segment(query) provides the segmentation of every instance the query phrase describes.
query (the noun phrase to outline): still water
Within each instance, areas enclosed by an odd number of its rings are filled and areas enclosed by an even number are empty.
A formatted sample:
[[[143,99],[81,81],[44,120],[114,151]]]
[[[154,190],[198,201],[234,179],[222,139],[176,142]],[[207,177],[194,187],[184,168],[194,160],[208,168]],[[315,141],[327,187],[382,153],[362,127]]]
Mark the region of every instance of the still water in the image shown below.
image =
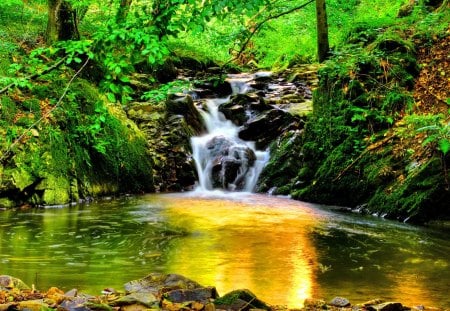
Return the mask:
[[[450,307],[450,234],[443,232],[420,228],[367,216],[335,213],[324,207],[281,198],[250,194],[235,194],[232,199],[219,193],[215,196],[203,197],[194,194],[148,195],[61,208],[0,212],[0,274],[14,275],[44,291],[54,285],[66,290],[76,288],[92,294],[99,294],[103,288],[110,286],[122,291],[124,282],[143,277],[151,272],[178,273],[186,276],[204,285],[216,286],[220,295],[237,288],[248,288],[268,303],[300,307],[306,297],[330,299],[337,295],[343,296],[356,303],[375,298],[400,301],[408,305],[421,304],[444,307]]]

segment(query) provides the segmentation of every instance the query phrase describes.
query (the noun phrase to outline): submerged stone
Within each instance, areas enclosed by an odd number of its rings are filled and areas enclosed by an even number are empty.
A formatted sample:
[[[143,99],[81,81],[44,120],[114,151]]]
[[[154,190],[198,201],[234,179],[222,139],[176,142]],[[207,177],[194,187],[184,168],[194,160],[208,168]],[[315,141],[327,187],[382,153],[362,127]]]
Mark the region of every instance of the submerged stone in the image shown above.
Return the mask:
[[[152,273],[143,278],[129,282],[124,285],[126,291],[131,293],[136,292],[146,292],[154,294],[158,294],[162,290],[165,292],[176,289],[193,289],[202,287],[200,284],[185,277],[177,274],[172,274]]]

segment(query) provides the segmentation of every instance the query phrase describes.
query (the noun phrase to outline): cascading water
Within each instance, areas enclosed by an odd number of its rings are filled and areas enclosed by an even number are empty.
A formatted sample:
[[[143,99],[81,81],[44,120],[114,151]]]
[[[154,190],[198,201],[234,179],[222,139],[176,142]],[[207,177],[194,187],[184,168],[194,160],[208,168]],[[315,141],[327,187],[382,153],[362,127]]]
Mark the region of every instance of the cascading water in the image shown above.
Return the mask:
[[[206,125],[207,133],[202,136],[192,137],[191,141],[193,152],[193,157],[195,161],[199,178],[197,190],[206,191],[216,189],[234,190],[249,192],[253,191],[257,182],[259,176],[269,156],[268,151],[257,151],[254,142],[244,141],[238,137],[239,129],[235,124],[225,118],[219,110],[220,105],[229,101],[230,97],[226,98],[208,99],[206,104],[207,106],[207,111],[200,111],[203,117]],[[249,88],[247,83],[251,78],[243,76],[236,76],[227,79],[231,86],[234,94],[242,94],[247,92]]]

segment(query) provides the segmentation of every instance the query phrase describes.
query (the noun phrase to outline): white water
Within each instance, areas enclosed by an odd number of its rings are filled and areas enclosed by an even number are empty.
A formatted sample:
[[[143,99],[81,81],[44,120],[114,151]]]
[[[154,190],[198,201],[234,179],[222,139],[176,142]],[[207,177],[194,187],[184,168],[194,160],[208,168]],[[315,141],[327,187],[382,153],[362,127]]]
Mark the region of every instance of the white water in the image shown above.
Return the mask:
[[[214,190],[212,176],[212,172],[215,162],[208,151],[207,144],[215,137],[223,137],[228,140],[234,141],[235,145],[231,147],[229,154],[237,154],[238,158],[246,162],[245,157],[242,151],[242,147],[248,147],[256,154],[256,162],[247,170],[246,163],[240,167],[238,175],[234,181],[238,181],[244,178],[244,185],[241,189],[246,192],[253,192],[260,174],[269,157],[269,152],[256,150],[254,142],[240,140],[238,136],[239,128],[229,120],[226,119],[222,113],[218,109],[220,105],[229,101],[230,97],[226,98],[207,99],[207,111],[201,111],[206,127],[207,132],[204,136],[191,137],[191,143],[193,150],[193,157],[195,161],[199,179],[196,191],[209,191]],[[228,79],[234,94],[242,94],[247,92],[250,88],[247,83],[253,76],[243,76],[239,75]],[[227,190],[235,190],[236,184],[231,183],[227,185],[223,185],[222,189]]]

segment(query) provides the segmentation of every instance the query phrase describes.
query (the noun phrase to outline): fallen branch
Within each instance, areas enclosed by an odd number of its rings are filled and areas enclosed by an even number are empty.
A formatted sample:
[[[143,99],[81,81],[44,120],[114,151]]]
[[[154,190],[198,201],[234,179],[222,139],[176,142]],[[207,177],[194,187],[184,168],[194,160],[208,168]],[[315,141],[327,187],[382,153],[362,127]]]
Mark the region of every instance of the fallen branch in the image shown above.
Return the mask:
[[[389,141],[395,136],[391,135],[375,143],[370,145],[354,160],[345,168],[338,174],[338,176],[333,179],[333,182],[336,182],[338,180],[348,171],[365,155],[371,151],[377,149],[382,146]]]
[[[24,78],[27,80],[31,80],[50,72],[55,69],[59,67],[62,63],[63,64],[68,57],[69,56],[65,56],[65,57],[61,59],[57,62],[51,66],[42,71],[38,73],[35,73]],[[7,90],[17,84],[13,82],[6,86],[2,89],[0,90],[0,94],[1,94],[7,91]]]
[[[80,68],[72,77],[69,81],[63,93],[60,97],[58,101],[55,105],[30,126],[10,145],[2,155],[0,158],[0,163],[4,160],[6,159],[7,155],[11,152],[12,148],[16,146],[25,136],[26,134],[30,132],[33,127],[34,127],[47,117],[59,106],[66,95],[71,85],[75,79],[87,65],[89,61],[89,57]]]

